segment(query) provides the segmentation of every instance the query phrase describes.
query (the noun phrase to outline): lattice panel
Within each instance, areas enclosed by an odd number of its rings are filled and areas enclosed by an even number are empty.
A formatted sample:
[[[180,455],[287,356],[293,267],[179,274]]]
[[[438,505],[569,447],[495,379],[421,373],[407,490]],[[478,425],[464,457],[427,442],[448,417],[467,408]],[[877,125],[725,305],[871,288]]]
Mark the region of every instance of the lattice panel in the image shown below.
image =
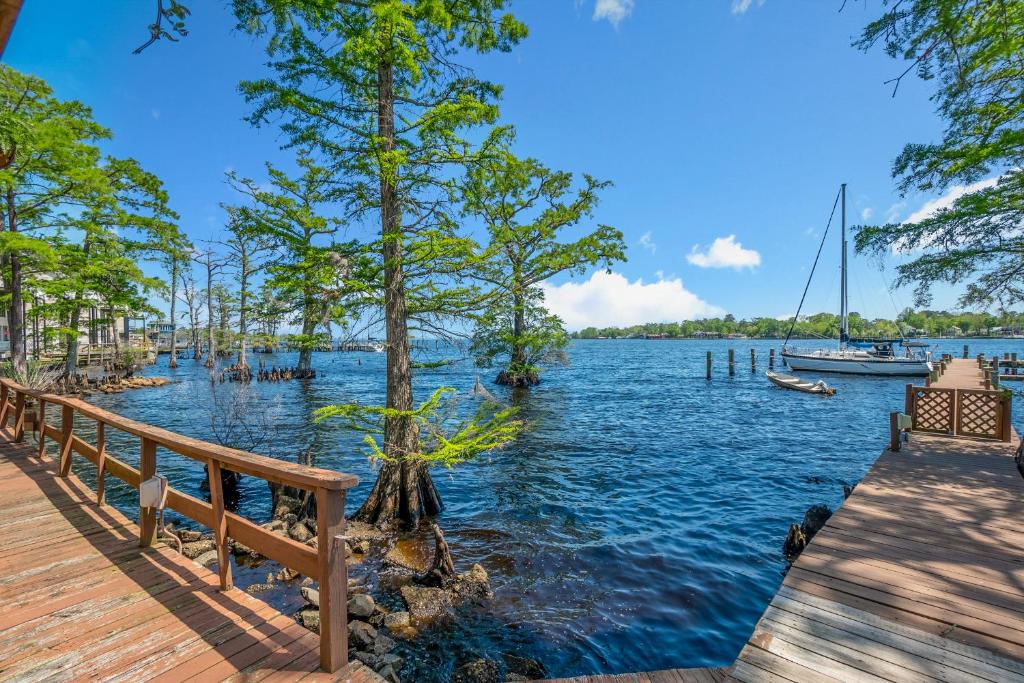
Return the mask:
[[[1000,438],[1002,413],[1001,398],[998,394],[989,392],[974,392],[967,390],[959,390],[958,395],[958,416],[957,433],[961,435],[989,438]]]
[[[922,431],[949,434],[953,432],[954,420],[954,391],[948,390],[933,390],[921,388],[915,390],[914,403],[913,426],[914,431]]]

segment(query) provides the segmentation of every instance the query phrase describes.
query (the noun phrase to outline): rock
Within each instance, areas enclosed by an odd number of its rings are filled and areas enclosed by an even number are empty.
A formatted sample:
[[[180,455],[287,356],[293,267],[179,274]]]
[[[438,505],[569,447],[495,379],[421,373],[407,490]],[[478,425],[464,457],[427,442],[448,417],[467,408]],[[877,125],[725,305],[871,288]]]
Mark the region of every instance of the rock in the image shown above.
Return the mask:
[[[295,523],[288,531],[288,535],[294,540],[304,543],[314,536],[306,525],[301,523]]]
[[[191,559],[195,559],[204,553],[216,549],[216,543],[211,539],[204,539],[198,541],[187,543],[183,543],[182,552],[185,556]]]
[[[272,584],[266,583],[262,583],[258,584],[252,584],[245,589],[245,591],[252,594],[269,591],[274,589],[276,587]]]
[[[386,654],[395,648],[395,641],[384,635],[379,635],[374,640],[371,651],[378,656]]]
[[[385,665],[377,670],[377,674],[390,683],[400,683],[400,680],[393,665]]]
[[[296,512],[301,506],[301,502],[298,500],[289,496],[283,495],[279,495],[273,517],[281,518],[288,514]]]
[[[411,621],[409,612],[401,611],[391,613],[384,616],[384,625],[391,630],[402,628],[406,628],[411,625]]]
[[[489,600],[493,597],[489,582],[489,577],[485,569],[479,564],[474,564],[469,571],[457,575],[452,587],[453,591],[460,600],[470,600],[478,602]]]
[[[376,629],[368,623],[360,621],[352,621],[348,623],[348,636],[350,641],[356,645],[356,649],[368,649],[372,646],[378,635]]]
[[[791,524],[788,531],[786,539],[783,546],[783,552],[788,561],[793,562],[802,551],[807,544],[807,540],[801,529],[801,526],[797,524]]]
[[[301,587],[300,592],[303,598],[311,605],[319,608],[319,590],[308,587]]]
[[[194,559],[194,561],[204,566],[208,566],[217,563],[218,559],[218,555],[216,550],[211,550],[203,553]]]
[[[290,581],[298,577],[300,575],[293,570],[285,566],[276,576],[277,581]]]
[[[300,611],[299,614],[299,619],[305,628],[316,633],[320,634],[320,615],[318,609],[307,608]]]
[[[240,555],[245,555],[256,556],[259,554],[251,548],[237,541],[232,541],[231,548],[233,553]]]
[[[499,668],[496,662],[488,659],[481,658],[458,667],[452,677],[452,683],[499,683]]]
[[[303,587],[307,587],[311,586],[314,582],[314,580],[310,577],[305,577],[302,579],[301,586]]]
[[[289,526],[295,524],[298,520],[297,515],[293,513],[289,513],[283,516],[282,521]]]
[[[388,653],[381,655],[378,659],[379,665],[391,665],[396,671],[400,670],[403,660],[400,656]]]
[[[362,662],[372,668],[376,667],[378,663],[378,657],[370,652],[356,651],[351,653],[352,657]]]
[[[202,539],[202,535],[200,532],[191,530],[181,530],[176,532],[183,544],[186,543],[192,543]]]
[[[370,550],[370,544],[368,540],[364,539],[359,540],[354,542],[351,546],[352,551],[361,554],[368,554]]]
[[[271,531],[277,531],[286,530],[288,527],[287,523],[279,519],[275,519],[264,526]]]
[[[411,621],[416,623],[433,621],[448,614],[453,606],[451,592],[444,589],[407,585],[400,589],[401,596],[406,603]]]
[[[366,619],[373,615],[375,606],[373,598],[365,594],[356,595],[349,599],[347,605],[347,610],[349,617],[360,619]]]
[[[523,680],[536,680],[546,678],[546,671],[543,665],[536,660],[529,658],[523,657],[510,653],[504,653],[502,657],[507,668],[509,674],[521,676]]]

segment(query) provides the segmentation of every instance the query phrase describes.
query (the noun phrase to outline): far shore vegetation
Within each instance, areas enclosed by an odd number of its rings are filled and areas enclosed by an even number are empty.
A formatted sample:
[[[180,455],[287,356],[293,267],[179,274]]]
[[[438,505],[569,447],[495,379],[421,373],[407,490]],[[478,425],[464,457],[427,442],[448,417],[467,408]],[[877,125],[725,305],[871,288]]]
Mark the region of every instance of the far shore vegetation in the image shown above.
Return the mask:
[[[880,338],[911,337],[1006,337],[1024,333],[1024,312],[1004,312],[997,314],[982,312],[913,311],[907,308],[894,320],[879,318],[869,320],[856,313],[850,313],[850,336]],[[784,339],[792,323],[792,318],[755,317],[750,319],[737,319],[730,314],[723,317],[688,321],[648,323],[622,327],[587,327],[570,335],[575,339],[629,338],[656,336],[670,338],[715,338],[732,336],[743,336],[751,338]],[[802,317],[793,327],[792,338],[837,338],[839,331],[839,316],[831,313],[819,313]]]

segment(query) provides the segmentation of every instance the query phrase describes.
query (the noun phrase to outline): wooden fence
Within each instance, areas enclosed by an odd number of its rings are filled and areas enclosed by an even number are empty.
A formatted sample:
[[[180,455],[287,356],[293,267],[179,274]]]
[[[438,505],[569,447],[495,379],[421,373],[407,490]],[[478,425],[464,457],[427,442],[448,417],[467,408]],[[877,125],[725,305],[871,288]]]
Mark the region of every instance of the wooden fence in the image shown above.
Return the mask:
[[[291,463],[205,442],[119,416],[79,400],[34,391],[0,378],[0,428],[16,441],[23,441],[26,424],[33,424],[38,434],[40,456],[44,453],[46,437],[59,443],[59,476],[69,476],[73,452],[79,454],[97,466],[97,505],[104,504],[104,476],[111,475],[138,489],[141,482],[156,475],[158,446],[207,465],[210,494],[209,503],[169,487],[166,506],[214,531],[221,590],[232,589],[229,538],[295,571],[319,581],[321,632],[320,660],[322,669],[332,673],[347,664],[347,570],[345,562],[344,509],[347,490],[358,483],[356,476]],[[317,548],[311,547],[270,531],[245,518],[224,509],[221,470],[228,470],[315,493],[317,512]],[[140,438],[140,468],[135,468],[105,452],[107,426]],[[156,510],[139,508],[140,546],[151,546],[156,540]],[[88,444],[73,432],[76,415],[96,422],[96,445]],[[61,419],[59,428],[46,422],[48,406],[60,406]]]
[[[996,439],[1007,442],[1011,439],[1012,398],[1010,392],[988,389],[966,389],[931,387],[922,387],[906,384],[905,413],[911,417],[913,431]]]

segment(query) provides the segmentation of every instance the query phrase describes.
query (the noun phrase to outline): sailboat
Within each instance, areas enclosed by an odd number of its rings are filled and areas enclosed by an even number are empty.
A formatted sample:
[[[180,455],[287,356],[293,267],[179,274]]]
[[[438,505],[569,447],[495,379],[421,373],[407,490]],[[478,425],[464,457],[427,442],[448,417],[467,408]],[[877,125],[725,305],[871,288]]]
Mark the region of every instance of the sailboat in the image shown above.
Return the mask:
[[[878,344],[863,348],[851,343],[849,331],[849,314],[847,276],[846,203],[846,183],[840,187],[841,211],[841,275],[840,328],[838,348],[826,349],[800,349],[789,346],[789,339],[800,312],[799,307],[782,350],[782,358],[792,370],[803,370],[851,374],[893,376],[927,376],[932,369],[930,352],[911,345],[903,345],[906,354],[899,356],[895,353],[893,344]],[[802,307],[814,270],[813,266],[799,306]]]

